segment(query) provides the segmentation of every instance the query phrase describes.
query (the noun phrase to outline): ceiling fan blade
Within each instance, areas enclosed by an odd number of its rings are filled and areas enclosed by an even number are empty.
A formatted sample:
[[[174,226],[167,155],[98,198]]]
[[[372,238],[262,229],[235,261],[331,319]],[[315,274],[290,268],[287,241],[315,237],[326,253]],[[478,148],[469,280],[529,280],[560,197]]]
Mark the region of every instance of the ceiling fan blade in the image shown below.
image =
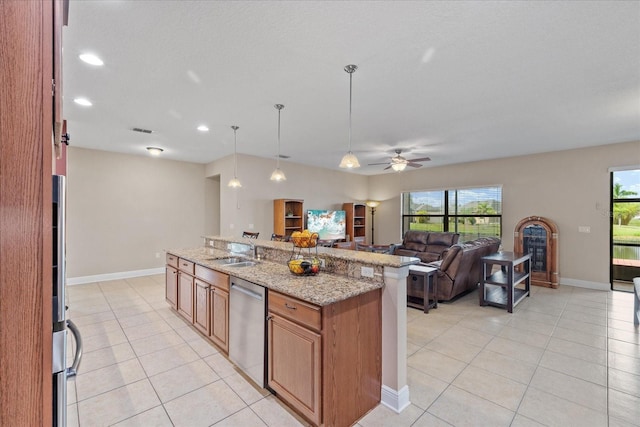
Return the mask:
[[[393,166],[390,165],[385,168],[382,170],[387,170],[391,168]]]
[[[424,158],[419,158],[407,160],[410,162],[417,162],[428,161],[432,160],[428,157],[422,157]]]
[[[380,163],[372,163],[368,164],[369,166],[382,165],[387,165],[390,163],[388,162],[384,162]]]
[[[407,162],[407,166],[410,166],[416,168],[422,167],[422,164],[409,162],[408,164]]]

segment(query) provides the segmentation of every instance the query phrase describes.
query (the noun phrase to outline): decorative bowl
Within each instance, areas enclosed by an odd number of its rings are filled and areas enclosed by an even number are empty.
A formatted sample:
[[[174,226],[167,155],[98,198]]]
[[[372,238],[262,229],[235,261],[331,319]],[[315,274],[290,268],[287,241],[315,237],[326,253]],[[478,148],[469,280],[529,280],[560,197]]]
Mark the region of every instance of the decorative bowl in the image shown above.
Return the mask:
[[[288,265],[289,269],[294,275],[303,276],[310,276],[317,275],[320,270],[320,261],[316,258],[309,259],[302,258],[300,259],[289,260]]]

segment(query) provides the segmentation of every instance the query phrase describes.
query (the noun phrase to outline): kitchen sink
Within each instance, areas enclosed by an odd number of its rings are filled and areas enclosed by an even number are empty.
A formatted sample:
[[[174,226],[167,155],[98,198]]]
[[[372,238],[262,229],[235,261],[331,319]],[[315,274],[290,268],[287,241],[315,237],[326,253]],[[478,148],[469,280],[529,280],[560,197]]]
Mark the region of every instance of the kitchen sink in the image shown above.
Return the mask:
[[[228,258],[215,259],[212,261],[216,264],[223,265],[227,265],[240,263],[246,261],[246,259],[241,257],[226,257]]]
[[[216,264],[221,265],[228,267],[242,267],[253,266],[257,264],[257,262],[243,257],[230,256],[232,257],[211,260]]]
[[[228,267],[245,267],[257,265],[258,263],[254,261],[240,261],[242,262],[230,263],[232,264],[227,264]]]

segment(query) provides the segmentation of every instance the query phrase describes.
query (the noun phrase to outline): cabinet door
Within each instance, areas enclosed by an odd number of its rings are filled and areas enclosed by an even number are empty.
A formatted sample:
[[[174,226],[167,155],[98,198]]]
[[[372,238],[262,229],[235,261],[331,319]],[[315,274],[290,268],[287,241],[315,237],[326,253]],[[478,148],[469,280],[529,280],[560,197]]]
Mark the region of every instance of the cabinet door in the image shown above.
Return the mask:
[[[193,277],[183,272],[178,273],[179,278],[178,283],[178,312],[191,322],[193,322],[193,291],[194,281]]]
[[[321,407],[321,338],[319,334],[280,317],[270,312],[268,327],[268,385],[283,399],[316,425],[320,425],[322,417]]]
[[[226,291],[217,287],[212,287],[210,307],[211,317],[210,339],[227,354],[229,345],[228,341],[229,331],[228,323],[229,293]]]
[[[165,296],[167,301],[173,309],[177,309],[178,293],[178,277],[177,270],[170,266],[166,266],[166,279],[165,277],[166,284],[166,292]]]
[[[209,305],[209,301],[210,285],[207,283],[197,279],[193,280],[195,285],[194,306],[195,311],[194,314],[194,326],[204,334],[209,336],[210,326],[209,318],[210,314]]]

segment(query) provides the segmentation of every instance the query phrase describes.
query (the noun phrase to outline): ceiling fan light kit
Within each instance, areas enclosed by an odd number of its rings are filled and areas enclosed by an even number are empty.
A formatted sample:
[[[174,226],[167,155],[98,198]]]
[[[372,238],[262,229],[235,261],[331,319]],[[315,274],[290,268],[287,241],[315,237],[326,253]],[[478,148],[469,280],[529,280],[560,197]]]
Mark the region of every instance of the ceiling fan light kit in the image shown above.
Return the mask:
[[[228,182],[228,187],[236,189],[242,187],[241,183],[237,177],[237,130],[240,128],[237,126],[231,126],[234,132],[234,178],[232,179]]]
[[[346,66],[345,66],[344,70],[349,74],[350,83],[349,98],[349,150],[347,154],[343,157],[339,165],[340,168],[346,168],[351,169],[361,167],[357,158],[353,153],[351,149],[351,145],[352,115],[352,78],[353,74],[357,69],[356,65],[351,64]]]
[[[376,163],[372,163],[368,166],[379,165],[388,165],[384,170],[392,169],[397,172],[401,172],[406,169],[407,166],[418,168],[422,166],[419,162],[430,161],[429,157],[418,158],[409,160],[402,156],[401,155],[402,149],[396,149],[395,151],[396,155],[391,157],[390,162]]]
[[[287,180],[283,171],[279,168],[280,152],[280,119],[281,111],[285,106],[281,104],[277,104],[274,106],[278,111],[278,138],[277,155],[277,159],[276,168],[271,175],[270,180],[278,182]]]

